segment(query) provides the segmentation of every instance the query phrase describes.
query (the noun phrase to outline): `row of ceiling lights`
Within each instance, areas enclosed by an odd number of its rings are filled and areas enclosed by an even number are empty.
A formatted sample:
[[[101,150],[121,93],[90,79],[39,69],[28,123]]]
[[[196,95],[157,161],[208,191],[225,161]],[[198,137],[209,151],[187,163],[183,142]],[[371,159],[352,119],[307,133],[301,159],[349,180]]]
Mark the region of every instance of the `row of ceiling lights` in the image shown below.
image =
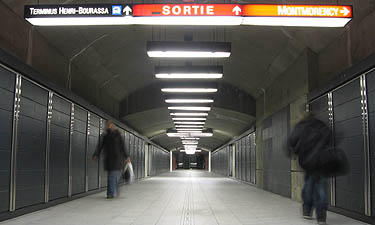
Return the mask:
[[[180,137],[186,154],[193,154],[200,151],[197,148],[200,137],[209,137],[213,135],[211,130],[203,128],[211,107],[198,105],[201,104],[209,104],[215,101],[210,98],[200,98],[198,94],[212,94],[217,92],[217,88],[209,87],[206,86],[202,87],[184,86],[175,87],[171,86],[160,89],[163,93],[176,95],[182,98],[168,98],[164,101],[169,104],[177,104],[169,106],[170,114],[175,125],[175,128],[167,132],[168,137]],[[214,42],[215,43],[191,42],[147,42],[147,53],[149,57],[180,58],[216,58],[229,57],[231,53],[230,48],[230,43]],[[219,66],[182,66],[178,67],[155,67],[155,77],[159,79],[178,81],[195,80],[206,80],[219,79],[223,77],[223,69]],[[195,97],[188,98],[184,98],[183,94],[189,94]],[[190,104],[181,106],[179,104]]]

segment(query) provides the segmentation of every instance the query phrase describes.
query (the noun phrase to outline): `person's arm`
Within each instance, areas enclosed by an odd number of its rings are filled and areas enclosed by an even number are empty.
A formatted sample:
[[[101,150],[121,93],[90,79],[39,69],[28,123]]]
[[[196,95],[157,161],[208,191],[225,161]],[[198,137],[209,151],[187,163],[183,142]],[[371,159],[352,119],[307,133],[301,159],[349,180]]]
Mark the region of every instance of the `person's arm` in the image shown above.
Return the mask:
[[[300,124],[297,124],[290,135],[287,141],[288,148],[287,153],[289,157],[293,154],[291,153],[298,154],[299,146],[300,136],[302,131],[301,126]]]
[[[99,157],[103,148],[104,136],[103,136],[99,138],[98,144],[96,149],[92,157],[92,158],[95,162]]]

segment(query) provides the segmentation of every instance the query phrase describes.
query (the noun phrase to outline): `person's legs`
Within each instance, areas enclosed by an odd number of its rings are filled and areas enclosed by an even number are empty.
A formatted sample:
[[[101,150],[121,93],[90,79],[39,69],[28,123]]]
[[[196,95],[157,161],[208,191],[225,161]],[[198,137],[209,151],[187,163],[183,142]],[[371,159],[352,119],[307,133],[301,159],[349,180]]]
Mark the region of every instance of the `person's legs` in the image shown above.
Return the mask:
[[[115,188],[116,186],[115,192],[117,197],[121,196],[120,195],[120,192],[119,183],[121,176],[121,170],[117,170],[115,171],[116,175],[116,179]]]
[[[107,181],[107,198],[113,198],[116,192],[117,180],[117,175],[116,171],[108,171],[107,174],[108,174]]]
[[[309,174],[306,173],[305,177],[305,181],[304,186],[302,191],[303,209],[303,217],[308,219],[312,218],[312,212],[314,200],[313,195],[314,186],[313,177]]]
[[[314,200],[316,207],[316,211],[317,219],[318,223],[325,224],[327,215],[328,200],[327,189],[327,181],[323,176],[322,178],[321,176],[316,179],[315,184],[314,196]]]

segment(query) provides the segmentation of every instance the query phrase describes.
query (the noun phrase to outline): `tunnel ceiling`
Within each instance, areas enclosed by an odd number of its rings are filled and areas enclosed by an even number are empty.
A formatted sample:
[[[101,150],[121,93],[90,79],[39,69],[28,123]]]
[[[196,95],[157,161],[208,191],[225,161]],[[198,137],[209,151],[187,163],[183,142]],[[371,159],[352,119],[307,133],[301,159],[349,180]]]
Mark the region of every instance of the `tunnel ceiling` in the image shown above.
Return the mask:
[[[120,102],[126,100],[131,94],[156,82],[153,72],[156,65],[185,65],[185,60],[169,60],[149,59],[146,53],[146,41],[183,41],[185,33],[192,32],[194,41],[222,41],[231,42],[232,52],[230,59],[209,59],[191,60],[193,65],[224,65],[224,76],[221,82],[250,95],[255,99],[262,93],[261,89],[266,88],[293,63],[306,47],[318,54],[343,32],[345,28],[302,28],[280,27],[236,26],[229,27],[197,26],[81,26],[77,27],[35,27],[46,39],[53,46],[67,58],[71,58],[84,49],[88,48],[73,60],[73,64],[105,90],[115,99]],[[214,129],[214,136],[210,138],[205,138],[200,141],[200,146],[212,150],[222,145],[251,127],[255,119],[255,115],[250,115],[222,105],[213,108],[208,117],[206,126]],[[141,133],[167,149],[171,149],[182,146],[178,138],[168,138],[165,134],[166,129],[173,126],[166,104],[151,109],[147,109],[129,114],[120,115],[125,122]],[[31,0],[25,1],[3,0],[13,11],[23,18],[24,5],[41,3],[39,4],[112,3],[117,3],[122,1],[98,0],[85,1],[67,0]],[[350,4],[354,6],[354,20],[359,21],[368,14],[368,9],[373,0],[366,0],[356,1],[339,1],[343,4]],[[307,1],[287,1],[288,4],[294,3],[301,4],[337,4],[336,0]],[[255,1],[231,1],[235,3],[280,3],[280,1],[253,0]],[[195,1],[199,3],[224,3],[224,1]],[[156,3],[147,1],[127,1],[131,3]],[[81,83],[81,88],[90,88]],[[157,1],[161,3],[171,1]]]

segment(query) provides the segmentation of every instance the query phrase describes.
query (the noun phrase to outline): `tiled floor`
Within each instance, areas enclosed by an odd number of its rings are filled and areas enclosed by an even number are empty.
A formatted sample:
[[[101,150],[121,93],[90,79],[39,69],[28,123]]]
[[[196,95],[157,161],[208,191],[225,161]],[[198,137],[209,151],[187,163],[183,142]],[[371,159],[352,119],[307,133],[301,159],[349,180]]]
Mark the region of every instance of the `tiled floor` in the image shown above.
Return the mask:
[[[127,224],[138,225],[158,224],[163,225],[236,225],[240,224],[253,225],[301,225],[316,224],[315,220],[303,220],[300,215],[300,204],[289,199],[263,191],[254,187],[227,178],[217,177],[209,173],[194,171],[180,171],[166,174],[162,176],[148,179],[123,187],[121,198],[106,201],[104,192],[73,201],[4,222],[0,225],[123,225]],[[359,225],[363,223],[332,213],[328,213],[328,225]]]

